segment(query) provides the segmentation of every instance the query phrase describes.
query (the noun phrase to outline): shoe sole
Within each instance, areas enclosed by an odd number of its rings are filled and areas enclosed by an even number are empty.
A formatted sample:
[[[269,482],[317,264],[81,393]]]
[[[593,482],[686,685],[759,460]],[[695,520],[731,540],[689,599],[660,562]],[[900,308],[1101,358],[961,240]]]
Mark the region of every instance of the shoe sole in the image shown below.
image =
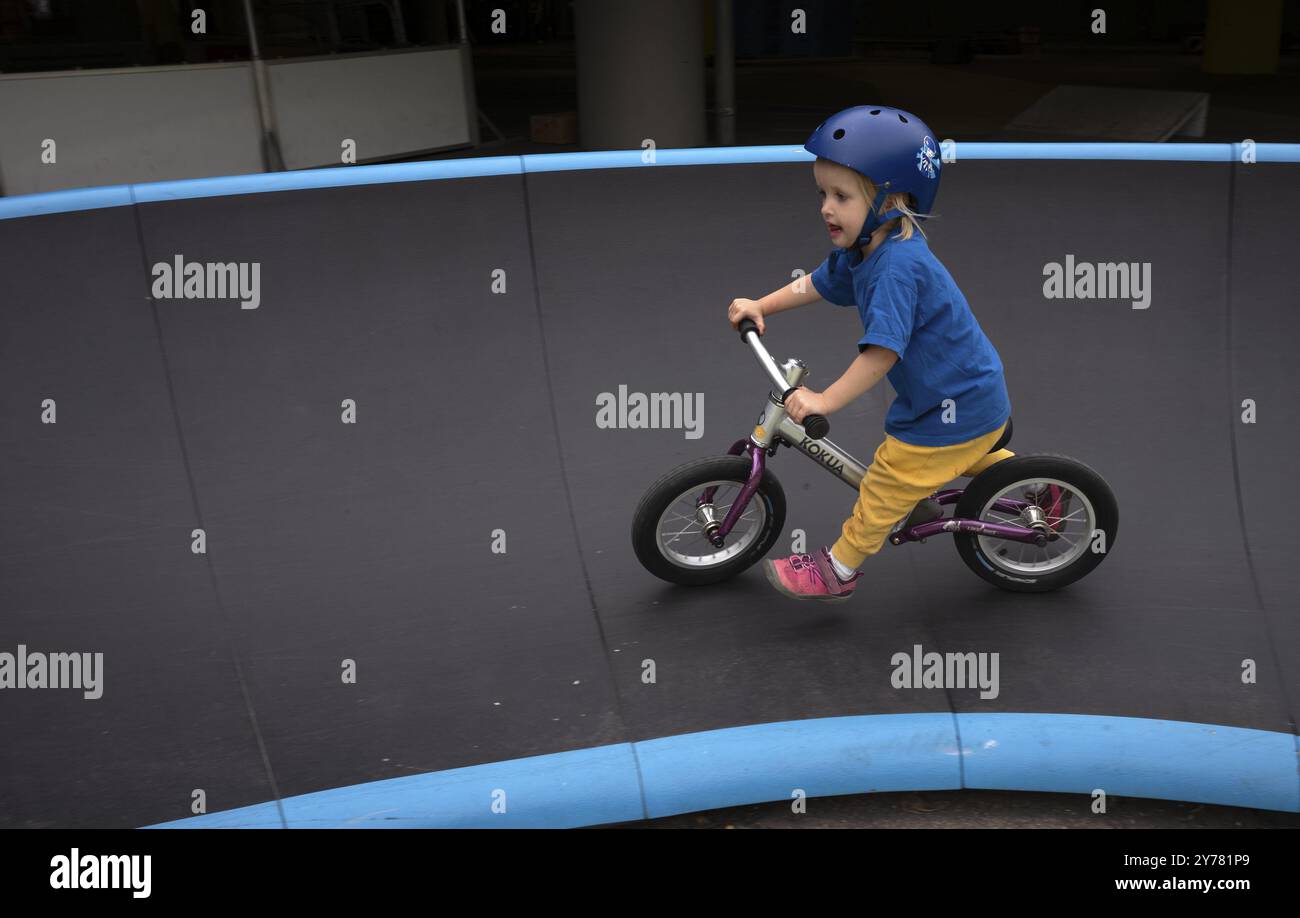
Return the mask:
[[[852,592],[837,596],[827,594],[822,596],[798,594],[791,591],[782,583],[773,563],[769,560],[764,560],[763,565],[765,574],[769,582],[781,593],[791,599],[806,601],[812,600],[816,601],[838,603],[845,602],[852,598]]]

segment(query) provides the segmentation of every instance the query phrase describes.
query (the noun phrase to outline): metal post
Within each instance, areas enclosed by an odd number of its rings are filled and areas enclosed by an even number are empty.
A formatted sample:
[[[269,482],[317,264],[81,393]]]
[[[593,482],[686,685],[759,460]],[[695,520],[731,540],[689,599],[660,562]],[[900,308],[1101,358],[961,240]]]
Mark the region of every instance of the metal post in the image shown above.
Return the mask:
[[[474,147],[480,146],[481,140],[479,125],[479,117],[484,119],[501,140],[505,136],[478,110],[472,62],[472,48],[469,41],[469,36],[463,0],[456,0],[457,21],[459,36],[459,50],[466,112],[469,134],[469,142]]]
[[[409,44],[406,33],[404,18],[401,7],[401,0],[389,0],[388,6],[394,33],[394,44],[399,47],[404,47]]]
[[[463,0],[456,0],[457,19],[459,35],[459,42],[465,45],[469,44],[468,30],[464,7]]]
[[[714,53],[716,143],[722,146],[735,146],[735,65],[733,11],[732,0],[715,0]]]
[[[256,25],[250,0],[243,0],[243,4],[248,32],[253,79],[258,108],[259,123],[261,131],[261,149],[264,169],[270,172],[286,170],[276,134],[275,122],[269,89],[269,81],[261,54]]]

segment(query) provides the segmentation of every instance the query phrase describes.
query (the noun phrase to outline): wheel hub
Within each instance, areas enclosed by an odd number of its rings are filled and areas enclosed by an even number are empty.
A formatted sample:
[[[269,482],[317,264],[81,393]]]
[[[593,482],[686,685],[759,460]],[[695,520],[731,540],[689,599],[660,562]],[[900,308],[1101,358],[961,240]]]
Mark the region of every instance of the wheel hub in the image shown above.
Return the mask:
[[[717,520],[714,505],[710,503],[705,503],[698,506],[696,512],[696,517],[702,526],[704,536],[716,549],[724,546],[724,539],[719,536],[718,532],[722,524]]]
[[[1040,537],[1035,540],[1040,547],[1048,541],[1056,541],[1058,535],[1047,520],[1046,512],[1041,507],[1031,503],[1023,508],[1020,515],[1022,521],[1026,526],[1040,533]]]
[[[684,489],[666,497],[652,531],[656,553],[678,570],[700,572],[724,566],[751,549],[754,544],[766,531],[769,504],[756,492],[754,499],[740,512],[732,529],[724,538],[719,538],[719,531],[745,484],[744,479],[715,477],[704,480],[697,478],[684,483]]]
[[[1069,566],[1087,547],[1087,538],[1096,516],[1088,497],[1066,482],[1055,479],[1041,479],[1030,482],[1017,482],[1002,489],[987,502],[979,514],[980,519],[1023,525],[1035,533],[1035,539],[1017,548],[1015,543],[981,535],[977,539],[987,557],[1005,570],[1019,575],[1044,574]],[[1079,504],[1073,516],[1081,516],[1073,526],[1073,538],[1067,533],[1065,520],[1049,515],[1049,487],[1055,485]],[[999,498],[1012,495],[1027,501],[1017,513],[999,517],[995,505]],[[1042,549],[1053,543],[1067,546],[1056,555],[1050,551],[1043,557],[1023,556],[1023,546],[1033,546]]]

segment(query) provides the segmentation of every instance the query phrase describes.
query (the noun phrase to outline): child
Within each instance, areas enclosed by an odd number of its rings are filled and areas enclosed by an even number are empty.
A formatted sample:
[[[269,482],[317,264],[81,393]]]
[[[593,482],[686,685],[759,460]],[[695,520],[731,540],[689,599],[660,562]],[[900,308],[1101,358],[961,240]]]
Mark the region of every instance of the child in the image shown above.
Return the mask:
[[[908,112],[882,106],[856,106],[833,115],[814,131],[805,148],[818,157],[813,169],[823,217],[836,250],[811,274],[811,291],[802,278],[757,301],[739,299],[730,304],[729,319],[735,327],[748,316],[764,331],[763,316],[822,299],[840,306],[857,305],[865,333],[858,343],[859,356],[838,381],[819,393],[801,387],[786,399],[787,414],[800,424],[807,414],[828,415],[845,407],[887,375],[897,394],[885,420],[886,435],[863,479],[856,505],[832,548],[763,563],[769,580],[778,591],[792,598],[842,602],[852,596],[862,560],[878,551],[893,526],[913,509],[912,525],[941,515],[934,502],[919,503],[955,477],[973,475],[1014,454],[1006,449],[988,453],[1007,425],[1011,412],[1001,361],[947,270],[930,251],[917,221],[930,215],[938,188],[941,165],[933,135],[925,124]]]

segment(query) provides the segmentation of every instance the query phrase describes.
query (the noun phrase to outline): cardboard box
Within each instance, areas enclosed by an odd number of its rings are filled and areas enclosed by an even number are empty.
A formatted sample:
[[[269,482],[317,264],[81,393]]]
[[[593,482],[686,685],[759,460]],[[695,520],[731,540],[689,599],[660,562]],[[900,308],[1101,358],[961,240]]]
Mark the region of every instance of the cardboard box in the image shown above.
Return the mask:
[[[561,144],[572,145],[578,143],[577,112],[558,112],[560,113],[537,114],[530,116],[530,134],[532,142],[544,144]]]

